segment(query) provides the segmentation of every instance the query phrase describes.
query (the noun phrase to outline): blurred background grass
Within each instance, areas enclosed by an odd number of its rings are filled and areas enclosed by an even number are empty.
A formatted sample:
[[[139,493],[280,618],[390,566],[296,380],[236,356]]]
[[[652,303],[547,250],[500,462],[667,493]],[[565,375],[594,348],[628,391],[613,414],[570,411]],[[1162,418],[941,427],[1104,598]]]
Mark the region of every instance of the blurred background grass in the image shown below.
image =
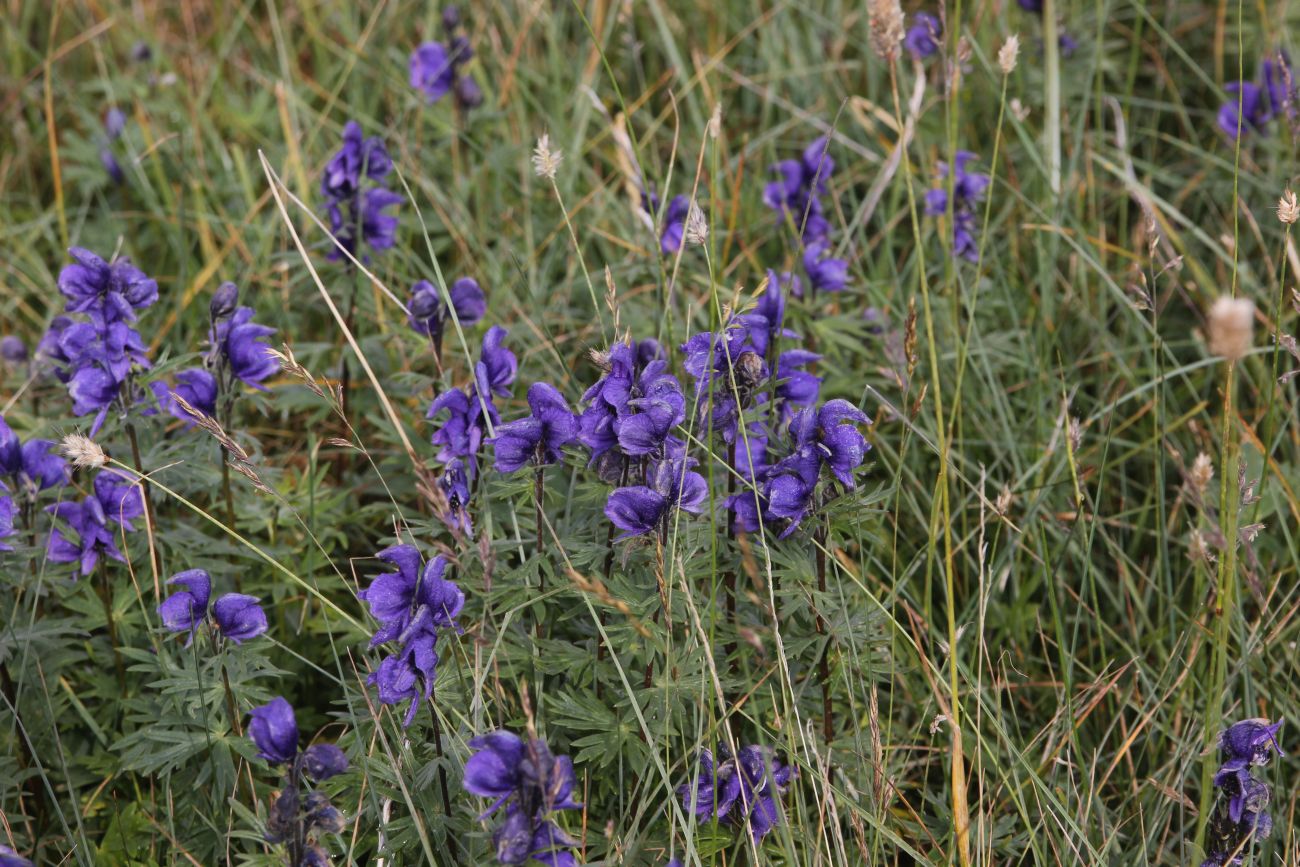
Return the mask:
[[[1295,250],[1272,209],[1295,172],[1295,133],[1285,121],[1235,147],[1213,125],[1224,86],[1288,43],[1296,8],[1279,2],[1059,2],[1059,23],[1078,44],[1054,69],[1042,49],[1042,20],[1003,0],[948,3],[944,57],[898,67],[899,118],[887,65],[870,52],[868,10],[860,3],[483,3],[462,9],[486,103],[468,115],[424,102],[405,80],[408,52],[440,29],[436,3],[6,2],[0,92],[0,319],[31,344],[61,307],[55,280],[70,244],[130,255],[163,289],[141,328],[163,373],[193,357],[205,336],[207,293],[229,278],[317,376],[339,380],[347,350],[277,210],[259,152],[291,193],[320,210],[317,179],[347,119],[384,138],[409,193],[397,246],[370,266],[399,297],[418,278],[474,276],[489,292],[489,322],[508,325],[525,381],[550,380],[574,400],[598,373],[585,356],[613,331],[610,310],[593,308],[583,262],[602,297],[608,267],[623,329],[672,342],[708,326],[713,303],[743,305],[769,269],[797,269],[798,244],[760,202],[767,166],[828,133],[836,166],[829,216],[852,269],[848,292],[792,309],[792,325],[823,353],[824,396],[850,398],[872,415],[873,466],[855,500],[834,511],[829,592],[815,592],[808,539],[745,557],[699,525],[674,535],[672,556],[709,629],[672,638],[653,687],[639,689],[645,647],[622,613],[562,581],[563,559],[541,565],[520,554],[535,530],[525,481],[497,480],[482,495],[484,548],[460,551],[475,624],[446,657],[438,700],[448,758],[369,713],[357,675],[364,636],[235,543],[172,506],[158,535],[167,573],[207,563],[275,601],[277,647],[248,671],[247,701],[290,689],[305,730],[351,731],[360,772],[350,776],[346,860],[371,864],[386,844],[395,863],[478,863],[488,844],[463,796],[446,816],[433,771],[459,773],[467,738],[493,724],[520,725],[522,678],[551,682],[532,699],[551,741],[574,754],[590,809],[581,826],[585,863],[661,864],[669,850],[705,864],[947,864],[959,861],[951,770],[954,667],[974,863],[1196,864],[1210,719],[1297,716],[1297,456],[1294,385],[1275,384],[1295,360],[1274,350],[1274,333],[1296,331],[1290,296]],[[3,832],[40,863],[270,863],[247,798],[195,793],[201,749],[166,764],[138,734],[157,722],[161,660],[140,659],[126,696],[89,648],[105,622],[93,593],[42,573],[4,579],[22,588],[0,646],[15,681],[4,719]],[[239,427],[276,499],[240,487],[237,529],[360,620],[354,590],[400,519],[428,539],[438,532],[376,394],[351,362],[348,415],[379,470],[323,442],[346,434],[325,404],[287,378],[242,403]],[[727,714],[744,738],[782,746],[801,768],[786,827],[760,850],[691,824],[667,804]],[[362,280],[355,334],[423,460],[433,458],[423,417],[432,382],[464,383],[471,357],[452,339],[440,373],[391,300]],[[908,206],[954,149],[974,150],[994,177],[981,264],[951,263],[933,218],[912,224]],[[630,191],[624,129],[661,197],[699,187],[712,228],[709,258],[661,259]],[[1261,499],[1241,510],[1240,525],[1265,525],[1238,553],[1225,642],[1217,640],[1216,567],[1191,551],[1192,529],[1214,538],[1223,475],[1237,504],[1238,469],[1222,465],[1227,430]],[[604,557],[603,488],[581,483],[574,463],[553,481],[551,520],[574,567],[595,574]],[[1204,349],[1205,310],[1231,290],[1257,303],[1256,351],[1236,367],[1236,401],[1224,428],[1224,366]],[[180,492],[211,492],[216,448],[158,427],[144,461]],[[10,374],[0,395],[10,424],[53,437],[75,428],[60,397]],[[123,644],[147,648],[154,600],[144,554],[133,548],[139,595],[124,574],[117,603]],[[1292,760],[1274,767],[1277,829],[1258,862],[1298,864]],[[828,620],[839,723],[831,743],[822,738],[812,610]],[[542,568],[555,588],[550,614],[592,638],[532,640],[521,614]],[[353,279],[325,261],[327,237],[290,203],[287,209],[333,299],[344,305]],[[609,591],[647,621],[658,600],[642,554],[612,578]],[[556,182],[578,240],[576,249],[552,190],[530,173],[529,152],[544,131],[565,156]],[[742,571],[744,621],[738,634],[711,614],[718,567]],[[125,110],[128,130],[114,146],[127,180],[114,185],[98,162],[107,108]],[[597,607],[629,660],[626,673],[595,656]],[[1184,480],[1197,453],[1213,455],[1217,479],[1203,499]],[[1060,193],[1053,192],[1048,98],[1059,87]],[[1021,64],[1004,82],[993,58],[1009,33],[1022,37]],[[235,750],[206,780],[231,783],[241,760]],[[30,617],[35,581],[54,597],[40,620]],[[1211,670],[1216,646],[1229,662],[1221,692]],[[723,135],[710,145],[704,127],[719,106]],[[902,162],[893,159],[906,121],[915,124]],[[726,696],[716,696],[707,660],[715,659]],[[24,740],[42,765],[31,786]]]

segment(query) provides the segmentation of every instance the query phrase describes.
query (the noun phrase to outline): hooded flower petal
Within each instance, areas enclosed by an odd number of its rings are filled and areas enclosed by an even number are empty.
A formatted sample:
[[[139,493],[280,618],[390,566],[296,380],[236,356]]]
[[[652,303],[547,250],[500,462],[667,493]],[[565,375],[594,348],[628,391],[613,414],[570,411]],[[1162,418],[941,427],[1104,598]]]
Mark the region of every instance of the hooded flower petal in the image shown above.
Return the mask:
[[[293,709],[283,697],[277,697],[265,705],[250,710],[251,721],[248,727],[249,736],[257,747],[262,758],[273,764],[287,763],[293,760],[298,751],[297,746],[299,734]]]

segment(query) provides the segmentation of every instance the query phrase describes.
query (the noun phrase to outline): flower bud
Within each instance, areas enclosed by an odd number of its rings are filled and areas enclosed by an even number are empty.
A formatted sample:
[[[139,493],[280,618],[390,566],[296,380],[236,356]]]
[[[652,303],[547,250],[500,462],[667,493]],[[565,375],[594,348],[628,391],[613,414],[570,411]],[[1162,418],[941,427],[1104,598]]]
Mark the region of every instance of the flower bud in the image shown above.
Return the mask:
[[[214,320],[224,318],[234,313],[239,301],[239,291],[237,285],[228,281],[221,284],[214,292],[210,302],[210,317]]]

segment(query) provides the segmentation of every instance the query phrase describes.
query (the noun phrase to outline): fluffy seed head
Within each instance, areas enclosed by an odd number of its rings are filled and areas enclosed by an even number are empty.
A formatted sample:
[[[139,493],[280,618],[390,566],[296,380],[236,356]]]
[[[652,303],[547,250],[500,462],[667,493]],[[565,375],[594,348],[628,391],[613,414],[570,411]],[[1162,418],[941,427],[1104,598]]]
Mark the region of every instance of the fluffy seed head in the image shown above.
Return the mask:
[[[1214,469],[1211,457],[1206,452],[1200,452],[1194,460],[1189,473],[1189,480],[1197,492],[1204,495],[1213,476]]]
[[[708,235],[708,226],[704,214],[693,199],[690,204],[683,231],[683,238],[688,245],[697,246],[702,246],[706,243]]]
[[[1250,299],[1225,296],[1218,299],[1210,309],[1208,327],[1210,352],[1231,361],[1239,360],[1249,352],[1253,343],[1254,305]]]
[[[62,451],[76,467],[101,468],[107,461],[107,457],[102,448],[89,438],[78,434],[69,434],[62,440]]]
[[[1300,217],[1300,204],[1295,193],[1290,190],[1286,190],[1279,199],[1277,210],[1278,219],[1285,224],[1294,224]]]
[[[898,0],[870,0],[870,36],[873,49],[880,57],[891,62],[898,58],[901,46],[906,34],[905,19]]]
[[[719,138],[721,131],[721,122],[722,112],[720,103],[715,105],[708,124],[707,131],[710,138],[715,139]]]
[[[1020,46],[1018,34],[1011,34],[999,50],[997,58],[999,66],[1004,75],[1010,75],[1016,67]]]
[[[560,150],[552,150],[549,141],[549,133],[541,135],[537,142],[532,158],[534,169],[537,176],[550,180],[554,180],[560,163],[562,159],[562,154]]]

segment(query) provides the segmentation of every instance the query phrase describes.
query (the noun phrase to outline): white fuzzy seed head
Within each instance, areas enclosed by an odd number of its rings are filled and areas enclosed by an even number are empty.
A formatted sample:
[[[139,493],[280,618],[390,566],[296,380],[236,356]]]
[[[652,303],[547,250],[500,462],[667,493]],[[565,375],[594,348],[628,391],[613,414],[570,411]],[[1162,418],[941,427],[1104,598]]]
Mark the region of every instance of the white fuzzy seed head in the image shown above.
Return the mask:
[[[683,231],[683,238],[688,245],[695,246],[702,246],[706,243],[708,235],[708,226],[704,214],[693,199],[690,204]]]
[[[70,434],[62,440],[61,449],[64,454],[75,466],[96,469],[104,466],[107,461],[107,457],[102,448],[89,438],[78,434]]]
[[[997,58],[999,66],[1004,75],[1010,75],[1014,70],[1017,64],[1020,45],[1018,34],[1011,34],[999,50]]]
[[[898,0],[870,0],[869,8],[870,38],[873,49],[880,57],[891,62],[898,57],[906,32],[904,15]]]
[[[1300,217],[1300,204],[1295,193],[1290,190],[1286,190],[1279,199],[1277,210],[1278,219],[1285,224],[1294,224]]]
[[[549,133],[542,135],[537,141],[532,158],[535,174],[539,177],[549,180],[554,180],[562,158],[562,153],[559,149],[552,150],[549,141]]]
[[[1254,304],[1250,299],[1225,296],[1218,299],[1209,310],[1208,335],[1209,351],[1230,361],[1240,360],[1249,352],[1253,344]]]

